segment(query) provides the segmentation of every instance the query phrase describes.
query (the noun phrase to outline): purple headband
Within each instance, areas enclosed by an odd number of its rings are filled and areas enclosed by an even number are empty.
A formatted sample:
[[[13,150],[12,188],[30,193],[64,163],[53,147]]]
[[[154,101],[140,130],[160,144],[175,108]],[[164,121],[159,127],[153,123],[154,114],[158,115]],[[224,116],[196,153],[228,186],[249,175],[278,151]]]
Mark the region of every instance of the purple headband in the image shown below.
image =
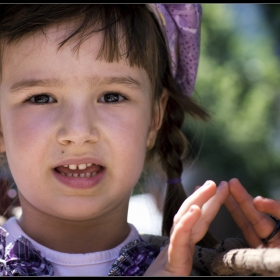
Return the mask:
[[[172,70],[172,74],[180,86],[182,90],[187,96],[191,96],[194,90],[198,67],[200,47],[200,25],[202,12],[202,8],[200,4],[146,4],[146,6],[155,16],[160,26],[163,33],[170,52],[171,60],[170,64]]]

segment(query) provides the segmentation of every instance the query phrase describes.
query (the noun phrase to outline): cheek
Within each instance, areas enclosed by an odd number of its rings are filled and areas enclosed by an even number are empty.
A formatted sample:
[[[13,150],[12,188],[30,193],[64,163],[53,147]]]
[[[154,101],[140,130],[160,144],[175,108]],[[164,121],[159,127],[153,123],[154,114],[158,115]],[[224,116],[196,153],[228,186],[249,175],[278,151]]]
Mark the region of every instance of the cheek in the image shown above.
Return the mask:
[[[28,110],[23,109],[17,110],[10,109],[9,111],[3,112],[2,116],[3,124],[3,132],[7,155],[10,156],[19,156],[22,154],[30,153],[34,150],[38,150],[42,144],[42,142],[46,141],[47,135],[51,133],[51,123],[50,119],[46,117]]]
[[[106,132],[107,135],[106,140],[110,142],[111,152],[115,153],[115,157],[118,162],[114,163],[117,165],[121,163],[121,162],[125,163],[126,167],[130,172],[134,172],[133,169],[142,169],[145,160],[146,152],[146,147],[147,137],[150,125],[150,116],[144,110],[140,110],[136,111],[130,110],[126,114],[118,115],[107,115],[103,117],[103,122],[107,124],[106,127],[107,131]]]
[[[127,110],[127,112],[120,114],[108,114],[102,116],[103,122],[106,126],[109,132],[113,135],[115,142],[120,144],[120,146],[134,146],[135,149],[141,147],[141,146],[145,147],[146,145],[147,136],[149,131],[151,119],[150,121],[150,115],[144,110]]]

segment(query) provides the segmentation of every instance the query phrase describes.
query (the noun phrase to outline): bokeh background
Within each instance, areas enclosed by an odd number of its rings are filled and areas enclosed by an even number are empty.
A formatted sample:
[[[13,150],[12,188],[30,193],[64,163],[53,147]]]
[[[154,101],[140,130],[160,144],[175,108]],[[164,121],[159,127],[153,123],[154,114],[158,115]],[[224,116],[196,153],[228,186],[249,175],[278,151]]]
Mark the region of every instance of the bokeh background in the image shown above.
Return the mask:
[[[188,194],[192,193],[195,186],[201,185],[208,179],[214,180],[217,184],[223,180],[229,180],[234,177],[239,179],[252,196],[260,195],[280,200],[280,4],[202,4],[203,11],[201,33],[201,55],[194,98],[209,111],[212,119],[206,123],[186,119],[183,130],[190,140],[192,161],[186,161],[183,177],[183,184]],[[137,188],[131,200],[129,218],[131,222],[136,215],[140,231],[150,231],[155,234],[160,232],[160,222],[151,222],[148,217],[160,219],[161,206],[157,196],[162,200],[162,195],[156,186],[158,182],[149,181],[143,188],[147,193],[141,197]],[[209,228],[218,238],[223,239],[227,237],[242,237],[226,209],[223,207]]]

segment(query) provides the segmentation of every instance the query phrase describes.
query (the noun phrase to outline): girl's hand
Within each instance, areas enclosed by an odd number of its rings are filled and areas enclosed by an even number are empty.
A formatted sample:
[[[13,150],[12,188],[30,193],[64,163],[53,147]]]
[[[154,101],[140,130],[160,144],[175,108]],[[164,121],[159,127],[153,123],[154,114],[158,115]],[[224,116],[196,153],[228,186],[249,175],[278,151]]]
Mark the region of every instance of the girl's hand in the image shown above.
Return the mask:
[[[203,186],[199,188],[190,196],[186,199],[175,216],[173,225],[170,236],[170,242],[160,253],[156,259],[147,270],[144,276],[185,276],[190,275],[192,269],[194,249],[197,242],[201,240],[206,233],[210,224],[219,210],[221,206],[229,195],[228,183],[222,182],[217,189],[216,184],[212,181],[207,181]]]
[[[229,189],[231,194],[225,202],[226,207],[231,214],[236,223],[241,230],[245,239],[250,246],[254,248],[259,248],[280,247],[280,231],[266,243],[261,240],[268,237],[276,228],[276,223],[268,214],[280,219],[280,201],[276,201],[272,199],[264,198],[260,196],[253,198],[246,190],[239,181],[238,179],[231,179],[229,182]]]

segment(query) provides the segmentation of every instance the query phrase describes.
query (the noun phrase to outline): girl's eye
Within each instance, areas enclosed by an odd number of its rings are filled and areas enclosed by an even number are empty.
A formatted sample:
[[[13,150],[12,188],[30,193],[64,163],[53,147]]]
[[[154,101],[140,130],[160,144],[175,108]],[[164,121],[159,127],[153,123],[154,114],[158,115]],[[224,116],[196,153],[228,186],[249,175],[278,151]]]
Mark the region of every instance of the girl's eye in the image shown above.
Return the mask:
[[[55,101],[55,99],[47,94],[38,94],[40,95],[35,95],[29,98],[27,101],[32,102],[30,103],[41,104],[54,103]]]
[[[103,95],[100,100],[101,102],[110,103],[117,103],[123,100],[125,100],[125,98],[121,95],[118,93],[107,93]]]

